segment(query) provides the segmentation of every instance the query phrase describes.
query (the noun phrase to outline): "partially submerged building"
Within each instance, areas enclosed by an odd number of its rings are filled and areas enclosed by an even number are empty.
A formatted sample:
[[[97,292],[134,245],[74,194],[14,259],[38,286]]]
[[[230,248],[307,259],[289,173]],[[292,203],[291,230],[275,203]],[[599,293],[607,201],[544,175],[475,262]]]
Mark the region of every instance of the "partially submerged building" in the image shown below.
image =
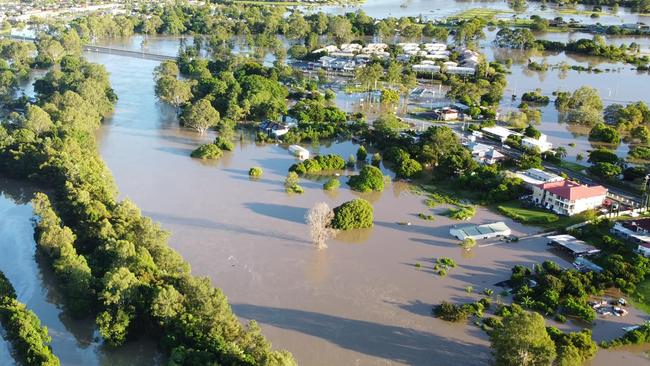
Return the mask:
[[[476,240],[492,238],[503,236],[509,236],[511,233],[511,229],[503,222],[497,222],[495,223],[480,225],[454,225],[450,230],[450,234],[457,239],[462,240],[469,238]]]

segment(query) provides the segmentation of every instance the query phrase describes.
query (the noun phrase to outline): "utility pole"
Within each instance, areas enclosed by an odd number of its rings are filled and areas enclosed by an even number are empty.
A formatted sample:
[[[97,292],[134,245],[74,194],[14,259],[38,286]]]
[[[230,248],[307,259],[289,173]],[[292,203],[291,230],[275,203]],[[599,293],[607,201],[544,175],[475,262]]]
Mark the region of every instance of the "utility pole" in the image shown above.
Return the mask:
[[[648,191],[650,180],[650,174],[647,174],[644,179],[643,184],[642,188],[641,186],[642,194],[641,207],[647,210],[650,205],[650,195]]]

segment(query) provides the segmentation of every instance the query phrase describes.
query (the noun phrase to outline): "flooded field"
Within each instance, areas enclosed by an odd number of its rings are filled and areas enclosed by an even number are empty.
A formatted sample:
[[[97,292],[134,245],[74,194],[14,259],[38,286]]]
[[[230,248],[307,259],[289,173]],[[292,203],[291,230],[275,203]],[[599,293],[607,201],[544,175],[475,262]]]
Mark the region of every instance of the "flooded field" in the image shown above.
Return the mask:
[[[32,209],[28,202],[34,191],[23,183],[7,180],[0,177],[0,259],[0,268],[10,281],[16,290],[18,300],[26,304],[29,309],[35,312],[43,324],[47,327],[52,338],[52,347],[55,355],[59,357],[62,365],[95,366],[130,366],[161,364],[161,358],[155,350],[155,344],[149,341],[132,342],[125,347],[118,350],[106,349],[97,342],[98,336],[95,330],[93,319],[81,320],[73,320],[60,309],[61,298],[56,289],[56,283],[46,264],[36,254],[36,245],[33,238]],[[4,340],[0,340],[0,365],[14,365],[9,346]]]
[[[371,230],[348,233],[331,242],[328,250],[316,252],[309,242],[303,215],[314,203],[323,201],[335,206],[358,195],[344,187],[336,194],[325,193],[320,182],[303,180],[301,184],[307,192],[303,195],[289,195],[284,192],[283,181],[288,168],[295,161],[282,146],[259,145],[245,139],[216,163],[204,163],[187,157],[196,146],[211,139],[179,128],[173,111],[156,103],[151,76],[155,62],[104,55],[88,55],[91,61],[104,63],[111,74],[112,84],[120,98],[114,116],[106,122],[99,134],[102,155],[113,173],[123,196],[134,200],[144,212],[173,232],[171,243],[191,264],[195,273],[209,276],[227,294],[236,314],[245,319],[256,319],[275,346],[291,350],[302,365],[352,364],[369,365],[425,365],[436,359],[441,364],[455,362],[470,365],[486,364],[489,357],[487,336],[476,327],[446,323],[431,317],[431,306],[443,300],[466,301],[479,296],[466,294],[465,286],[472,285],[477,292],[508,277],[513,264],[531,265],[550,258],[566,266],[570,264],[547,250],[543,237],[525,240],[515,245],[504,244],[464,251],[448,235],[449,226],[459,223],[437,214],[435,222],[422,221],[416,217],[419,212],[429,213],[420,196],[413,193],[407,185],[395,181],[381,194],[362,195],[375,205],[375,227]],[[640,321],[636,314],[616,322],[611,319],[599,321],[594,330],[597,337],[620,335],[622,326]],[[536,228],[522,226],[481,208],[472,222],[481,223],[505,220],[517,235],[524,236],[536,232]],[[355,145],[346,142],[308,146],[314,152],[335,152],[347,157],[356,151]],[[443,256],[454,258],[460,265],[444,278],[432,273],[433,259]],[[261,166],[265,172],[261,180],[250,181],[246,172],[253,166]],[[431,211],[439,214],[446,209],[442,207]],[[398,225],[405,221],[413,222],[411,226]]]

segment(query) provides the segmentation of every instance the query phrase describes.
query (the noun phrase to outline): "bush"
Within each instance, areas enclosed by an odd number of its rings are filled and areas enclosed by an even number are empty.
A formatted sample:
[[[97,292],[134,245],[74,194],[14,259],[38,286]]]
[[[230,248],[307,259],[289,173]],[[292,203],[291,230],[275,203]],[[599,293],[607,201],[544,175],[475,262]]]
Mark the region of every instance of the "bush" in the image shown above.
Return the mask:
[[[304,192],[303,188],[298,185],[299,181],[299,177],[297,173],[295,172],[289,172],[285,180],[284,185],[288,193],[302,193]]]
[[[450,209],[447,214],[449,217],[455,220],[470,220],[475,214],[475,208],[472,206],[461,206],[461,207],[454,209]]]
[[[456,322],[466,321],[470,314],[469,308],[465,306],[457,305],[444,301],[439,305],[433,308],[433,312],[434,316],[447,321]]]
[[[642,146],[636,146],[630,150],[629,155],[632,158],[642,160],[650,160],[650,147]]]
[[[398,165],[396,172],[398,176],[406,178],[410,178],[415,176],[422,171],[422,167],[420,163],[413,159],[408,158],[402,160]]]
[[[616,129],[612,127],[608,126],[603,123],[597,123],[590,132],[589,137],[589,141],[596,141],[608,143],[616,144],[620,143],[621,139],[620,135]]]
[[[339,180],[335,178],[330,178],[323,186],[323,188],[328,191],[333,191],[339,188],[340,186],[340,182]]]
[[[249,173],[248,173],[250,177],[257,178],[261,177],[263,175],[263,171],[261,167],[252,167],[251,169],[250,167]]]
[[[374,212],[372,205],[366,200],[358,198],[343,204],[334,209],[335,216],[332,222],[332,227],[341,230],[369,228],[373,226]]]
[[[213,144],[205,144],[200,146],[191,153],[191,158],[199,158],[203,160],[216,159],[220,158],[223,153],[220,148]]]
[[[221,149],[221,150],[232,151],[234,148],[234,144],[229,140],[222,137],[217,137],[214,142],[214,145]]]
[[[430,221],[434,221],[435,219],[434,215],[428,214],[420,213],[419,212],[418,217],[424,220]]]
[[[356,156],[358,161],[365,161],[367,157],[367,152],[364,146],[360,146],[357,151]]]
[[[373,153],[371,164],[378,167],[380,165],[382,158],[380,154],[379,153],[375,153],[374,155]]]
[[[353,176],[349,179],[348,184],[353,190],[361,192],[383,191],[384,187],[384,177],[380,169],[376,167],[372,166],[364,166],[360,172],[358,176]]]

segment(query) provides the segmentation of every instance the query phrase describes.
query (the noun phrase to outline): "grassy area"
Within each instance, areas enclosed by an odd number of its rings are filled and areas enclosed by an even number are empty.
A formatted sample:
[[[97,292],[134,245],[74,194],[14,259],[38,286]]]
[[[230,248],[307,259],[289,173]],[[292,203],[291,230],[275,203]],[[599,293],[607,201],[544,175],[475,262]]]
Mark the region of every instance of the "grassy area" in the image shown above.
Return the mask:
[[[538,226],[551,230],[559,230],[575,224],[590,220],[593,216],[593,212],[586,212],[571,216],[562,216],[554,214],[550,211],[537,208],[526,207],[521,201],[516,200],[496,205],[491,207],[506,216],[511,218],[516,221],[526,224]]]
[[[475,18],[481,18],[487,21],[494,19],[498,14],[508,13],[507,11],[485,8],[472,8],[474,9],[469,9],[458,13],[447,18],[450,19],[467,20]]]
[[[634,306],[639,309],[649,314],[650,314],[650,277],[644,281],[638,284],[636,293],[632,301]]]
[[[519,222],[527,224],[538,224],[547,225],[559,221],[560,217],[557,215],[545,210],[523,207],[519,201],[513,201],[497,206],[498,210],[503,214]]]
[[[587,167],[583,165],[572,162],[567,161],[563,161],[558,165],[561,167],[565,169],[569,170],[573,172],[580,173],[586,169]]]

